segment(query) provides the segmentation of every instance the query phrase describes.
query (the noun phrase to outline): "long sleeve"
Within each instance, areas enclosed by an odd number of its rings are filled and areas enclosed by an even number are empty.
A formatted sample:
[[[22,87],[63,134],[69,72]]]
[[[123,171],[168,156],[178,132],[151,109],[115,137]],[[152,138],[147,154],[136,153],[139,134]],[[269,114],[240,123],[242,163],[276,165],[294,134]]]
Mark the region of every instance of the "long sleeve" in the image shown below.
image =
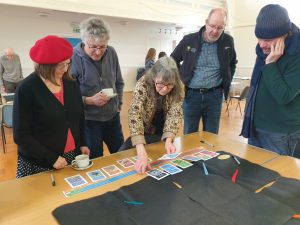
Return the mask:
[[[300,56],[295,56],[294,58],[290,57],[285,57],[284,61],[280,61],[280,60],[276,63],[271,63],[264,66],[262,70],[262,77],[269,91],[276,101],[279,104],[283,105],[288,104],[293,101],[300,92],[300,81],[299,77],[300,65]],[[284,64],[286,60],[290,60],[289,64],[285,68],[284,72],[281,72],[280,67],[277,63],[281,63]]]

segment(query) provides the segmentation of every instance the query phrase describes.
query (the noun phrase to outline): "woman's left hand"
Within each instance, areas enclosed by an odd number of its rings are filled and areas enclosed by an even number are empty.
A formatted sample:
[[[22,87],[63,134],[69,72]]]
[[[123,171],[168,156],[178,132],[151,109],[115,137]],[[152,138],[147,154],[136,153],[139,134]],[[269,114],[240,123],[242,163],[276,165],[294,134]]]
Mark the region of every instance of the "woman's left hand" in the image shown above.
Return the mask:
[[[86,146],[81,146],[80,149],[81,153],[86,155],[90,155],[90,149]]]
[[[176,152],[176,148],[173,143],[173,139],[171,138],[166,138],[165,145],[165,147],[167,154],[171,154]]]

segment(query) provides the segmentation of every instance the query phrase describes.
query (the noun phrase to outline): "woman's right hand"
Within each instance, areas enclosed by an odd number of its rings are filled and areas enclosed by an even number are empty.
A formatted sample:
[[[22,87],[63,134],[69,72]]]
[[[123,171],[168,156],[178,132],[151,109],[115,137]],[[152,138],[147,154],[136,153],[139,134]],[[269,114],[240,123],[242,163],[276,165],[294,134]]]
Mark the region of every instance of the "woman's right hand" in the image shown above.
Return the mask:
[[[144,174],[147,169],[152,169],[150,163],[149,164],[147,153],[143,144],[138,144],[137,146],[136,144],[137,154],[137,160],[135,164],[135,170],[136,170],[138,174]]]
[[[54,168],[57,169],[61,169],[65,167],[66,165],[67,167],[67,163],[66,159],[60,156],[59,156],[55,163],[53,165]]]

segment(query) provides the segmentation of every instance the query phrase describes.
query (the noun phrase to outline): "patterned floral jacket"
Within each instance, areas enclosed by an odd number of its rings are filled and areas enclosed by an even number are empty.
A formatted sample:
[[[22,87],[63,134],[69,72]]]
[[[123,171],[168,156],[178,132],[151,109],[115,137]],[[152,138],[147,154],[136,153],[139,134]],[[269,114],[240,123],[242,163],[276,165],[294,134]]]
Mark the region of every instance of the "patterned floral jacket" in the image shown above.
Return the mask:
[[[155,127],[153,127],[152,122],[156,110],[156,106],[157,102],[156,99],[148,95],[149,91],[149,88],[145,82],[145,77],[142,77],[137,83],[135,89],[128,117],[130,133],[133,146],[140,144],[146,144],[144,134],[155,134]],[[164,98],[163,107],[165,124],[164,125],[162,139],[171,138],[173,139],[176,135],[181,124],[183,115],[182,108],[182,102],[177,103],[173,102],[171,98],[168,95]]]

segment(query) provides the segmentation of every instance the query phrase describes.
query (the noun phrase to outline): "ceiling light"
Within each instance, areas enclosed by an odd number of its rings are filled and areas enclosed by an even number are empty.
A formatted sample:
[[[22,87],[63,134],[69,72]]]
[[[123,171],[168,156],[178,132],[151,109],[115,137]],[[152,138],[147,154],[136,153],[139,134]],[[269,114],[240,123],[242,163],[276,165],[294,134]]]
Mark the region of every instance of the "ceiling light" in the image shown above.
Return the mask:
[[[38,11],[37,16],[42,17],[47,17],[51,14],[50,13],[46,12],[39,12]]]

